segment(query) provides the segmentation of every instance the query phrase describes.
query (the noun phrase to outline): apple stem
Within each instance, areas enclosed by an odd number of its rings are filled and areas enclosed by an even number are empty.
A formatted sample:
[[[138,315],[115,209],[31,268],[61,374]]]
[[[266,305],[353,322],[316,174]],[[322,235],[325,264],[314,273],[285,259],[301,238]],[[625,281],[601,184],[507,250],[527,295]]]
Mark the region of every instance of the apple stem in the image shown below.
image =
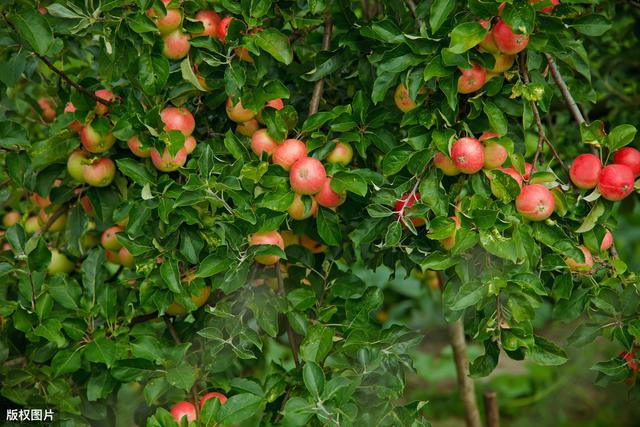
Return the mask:
[[[113,102],[102,98],[97,96],[92,92],[70,79],[63,71],[59,69],[51,62],[49,58],[36,52],[31,50],[33,54],[43,62],[50,69],[57,74],[70,85],[77,89],[79,91],[88,96],[92,98],[98,102],[109,106],[113,105]],[[2,16],[5,21],[16,34],[20,34],[14,25],[7,17],[5,13],[3,13]]]
[[[319,79],[315,84],[313,89],[312,96],[309,106],[309,116],[313,115],[318,111],[320,100],[321,99],[324,86],[324,79]],[[330,45],[333,25],[332,16],[326,12],[324,22],[324,32],[322,46],[322,51],[327,51],[330,49]]]
[[[289,343],[292,353],[294,363],[296,368],[300,368],[300,363],[298,354],[297,341],[293,330],[287,318],[285,317],[285,321]],[[284,287],[284,283],[280,266],[280,262],[275,264],[275,266],[278,285],[278,294],[282,297],[286,297],[286,291]]]

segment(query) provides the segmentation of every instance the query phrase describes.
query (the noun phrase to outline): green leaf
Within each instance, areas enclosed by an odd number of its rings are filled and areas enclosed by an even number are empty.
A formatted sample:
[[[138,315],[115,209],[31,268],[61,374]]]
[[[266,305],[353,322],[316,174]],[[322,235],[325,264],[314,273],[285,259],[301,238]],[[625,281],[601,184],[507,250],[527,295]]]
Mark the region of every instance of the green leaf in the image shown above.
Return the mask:
[[[64,346],[66,342],[65,338],[61,331],[62,325],[60,321],[56,319],[47,319],[34,330],[34,334],[44,338],[48,341],[55,343],[58,348]]]
[[[83,262],[81,268],[83,274],[82,277],[82,283],[87,292],[88,297],[95,300],[96,290],[96,285],[102,285],[103,275],[102,267],[106,261],[103,249],[94,249]]]
[[[323,207],[319,207],[316,221],[318,233],[324,242],[325,243],[330,246],[337,246],[341,244],[342,239],[342,235],[338,217],[334,211]]]
[[[554,366],[561,365],[567,362],[568,358],[565,352],[551,341],[539,336],[534,336],[535,341],[535,345],[527,355],[530,361],[539,365],[546,366]]]
[[[173,260],[165,260],[160,267],[160,274],[163,281],[172,292],[177,293],[181,293],[182,289],[180,279],[180,273],[178,268],[178,264],[176,260],[172,259]]]
[[[98,363],[104,363],[107,367],[111,368],[116,359],[116,346],[115,342],[104,337],[100,337],[90,342],[85,348],[84,354],[86,359],[91,362]]]
[[[145,167],[140,161],[129,158],[123,158],[121,159],[117,159],[116,162],[118,169],[126,176],[130,178],[137,183],[142,186],[146,184],[155,184],[155,180],[153,176]]]
[[[226,270],[229,266],[231,262],[227,259],[215,253],[208,256],[199,264],[198,269],[196,273],[196,277],[203,278],[210,277],[220,273]]]
[[[488,30],[484,28],[477,22],[467,22],[460,24],[453,29],[450,35],[451,39],[449,49],[448,47],[449,52],[456,54],[461,54],[474,47],[480,43],[488,32]]]
[[[258,46],[269,53],[278,61],[288,65],[293,61],[293,54],[287,37],[274,28],[268,28],[255,34],[255,41]]]
[[[432,33],[436,33],[441,26],[449,15],[455,8],[455,2],[450,0],[433,0],[435,1],[431,4],[429,20],[429,24],[432,30]]]
[[[568,20],[567,24],[581,33],[590,36],[596,37],[600,36],[609,30],[612,25],[610,21],[602,15],[596,14],[582,16],[574,20]]]
[[[220,407],[218,420],[226,425],[236,424],[252,417],[258,410],[262,404],[262,398],[253,394],[247,393],[243,393],[232,396],[228,399],[224,405]]]
[[[450,310],[461,310],[476,304],[480,301],[487,295],[488,287],[486,283],[482,283],[478,281],[468,281],[470,282],[463,283],[454,299],[450,305]]]
[[[169,74],[169,61],[163,56],[142,55],[139,59],[138,66],[138,79],[144,92],[150,95],[154,95],[160,92],[167,82]]]
[[[409,161],[414,153],[414,151],[407,147],[397,147],[393,149],[384,157],[382,167],[382,171],[385,176],[390,176],[400,172]]]
[[[637,130],[634,126],[628,124],[624,124],[616,127],[610,132],[606,139],[606,143],[611,151],[615,151],[631,143],[635,137]]]
[[[9,19],[17,29],[19,35],[32,47],[34,51],[41,55],[47,55],[49,51],[54,43],[53,33],[48,23],[45,19],[34,7],[30,8],[25,8],[11,15]]]
[[[492,130],[494,130],[497,134],[501,136],[506,134],[508,129],[508,124],[505,116],[501,109],[497,105],[490,101],[485,101],[484,106],[484,112],[487,116]]]
[[[331,186],[333,190],[339,193],[343,193],[347,191],[357,194],[362,197],[366,196],[368,189],[367,181],[361,176],[356,173],[343,171],[339,171],[332,176]]]
[[[54,377],[64,374],[72,373],[80,369],[82,357],[82,347],[80,347],[75,349],[71,348],[59,351],[53,358],[51,362],[51,367]]]
[[[308,332],[300,347],[300,357],[306,362],[314,362],[321,363],[331,350],[333,343],[333,337],[334,331],[330,328],[316,325],[309,328]]]
[[[324,373],[320,366],[313,362],[306,362],[303,368],[303,380],[308,391],[317,399],[322,393],[324,389],[325,379]]]
[[[177,366],[168,370],[166,380],[173,386],[186,391],[189,391],[195,382],[197,378],[197,369],[190,365],[184,362]]]

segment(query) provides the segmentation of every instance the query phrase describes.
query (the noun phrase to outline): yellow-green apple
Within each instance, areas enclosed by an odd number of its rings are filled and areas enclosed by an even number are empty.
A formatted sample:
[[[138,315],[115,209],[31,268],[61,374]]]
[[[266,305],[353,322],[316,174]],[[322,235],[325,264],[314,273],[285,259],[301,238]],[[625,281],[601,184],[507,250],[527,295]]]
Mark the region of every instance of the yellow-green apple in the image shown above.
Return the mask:
[[[453,217],[449,217],[455,222],[455,227],[453,233],[448,237],[439,241],[442,245],[445,250],[450,250],[454,247],[457,231],[461,226],[461,222],[459,217],[457,216],[451,216]]]
[[[259,129],[259,122],[255,119],[250,119],[249,121],[243,122],[237,124],[236,129],[237,132],[245,136],[250,137]]]
[[[115,176],[115,165],[111,159],[107,157],[102,157],[98,159],[90,160],[88,164],[83,165],[82,174],[84,181],[91,186],[100,187],[105,187],[112,183]]]
[[[72,152],[69,156],[67,160],[67,170],[70,176],[77,181],[84,182],[84,179],[82,174],[83,166],[88,163],[88,157],[87,153],[83,150],[79,149]]]
[[[311,205],[309,209],[305,213],[305,204],[303,198],[303,196],[299,194],[295,194],[294,199],[292,203],[287,210],[292,219],[299,220],[303,220],[316,215],[318,209],[316,200],[311,197]]]
[[[67,214],[65,213],[57,218],[51,225],[47,231],[56,232],[64,230],[66,223],[67,218]],[[38,216],[41,226],[47,223],[52,214],[48,214],[45,209],[41,209]]]
[[[346,166],[352,161],[353,157],[353,150],[351,146],[347,143],[337,141],[335,146],[326,158],[329,163],[336,164],[340,164]]]
[[[115,142],[115,138],[110,131],[105,134],[102,134],[94,128],[91,124],[86,124],[80,131],[80,139],[84,148],[91,153],[101,153],[110,149]]]
[[[396,87],[394,94],[394,101],[398,109],[405,113],[410,111],[416,108],[417,104],[409,95],[408,89],[401,83]]]
[[[192,303],[198,308],[202,307],[207,301],[211,293],[211,289],[209,286],[205,286],[196,290],[195,293],[192,293],[191,298]],[[175,301],[167,307],[166,313],[172,316],[183,315],[187,313],[186,308],[181,304]]]
[[[15,211],[11,211],[4,214],[3,219],[3,225],[8,228],[12,226],[20,221],[22,215],[19,212]]]
[[[138,157],[143,158],[150,157],[150,148],[143,149],[139,140],[138,136],[134,136],[128,139],[127,144],[131,152]]]
[[[50,274],[69,273],[74,270],[74,265],[66,256],[55,249],[50,249],[51,257],[50,262],[47,268],[48,273]]]
[[[31,234],[32,234],[41,229],[41,224],[40,226],[39,218],[36,216],[30,216],[25,222],[25,226],[24,228],[26,233]]]
[[[234,104],[230,96],[227,100],[225,109],[229,119],[237,123],[246,122],[250,120],[256,116],[256,112],[252,110],[244,108],[240,99],[238,99],[238,102]]]
[[[446,176],[452,176],[459,175],[460,171],[453,161],[445,154],[441,152],[436,152],[433,159],[434,165],[443,172]]]
[[[156,21],[156,25],[161,34],[167,34],[179,28],[181,24],[182,18],[182,13],[180,9],[176,8],[166,8],[166,15],[162,16],[158,16],[154,9],[151,8],[147,10],[147,15]],[[166,7],[170,2],[170,0],[162,0],[162,1]]]

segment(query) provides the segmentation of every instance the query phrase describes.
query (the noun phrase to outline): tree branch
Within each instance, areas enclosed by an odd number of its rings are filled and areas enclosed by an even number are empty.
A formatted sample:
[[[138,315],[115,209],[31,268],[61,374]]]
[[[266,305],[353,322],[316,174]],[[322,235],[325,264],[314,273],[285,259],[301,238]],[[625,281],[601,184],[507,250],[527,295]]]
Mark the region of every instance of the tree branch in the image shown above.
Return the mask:
[[[551,55],[545,52],[545,56],[549,65],[553,79],[560,91],[574,119],[579,126],[583,123],[585,123],[585,120],[577,104],[573,98],[557,67],[555,61]]]
[[[156,311],[153,312],[145,315],[137,316],[131,319],[132,320],[128,323],[133,326],[137,324],[147,322],[145,321],[153,320],[157,318],[159,313]]]
[[[460,396],[464,406],[466,423],[467,427],[481,427],[481,420],[476,399],[474,382],[469,376],[469,372],[468,359],[462,319],[458,319],[454,323],[450,325],[449,331],[451,343],[453,350]]]
[[[318,111],[320,100],[321,99],[324,86],[324,79],[319,79],[315,84],[313,89],[312,96],[309,106],[309,116],[313,115]],[[325,16],[324,32],[322,46],[322,51],[328,51],[330,47],[333,23],[332,17],[328,12]]]
[[[54,65],[49,58],[36,52],[31,50],[33,54],[43,62],[50,69],[64,80],[70,85],[79,91],[92,98],[98,102],[103,104],[109,106],[113,105],[113,102],[99,97],[92,92],[70,79],[65,73]],[[14,25],[7,17],[5,13],[2,14],[4,20],[11,29],[12,29],[14,33],[19,34],[18,30]]]
[[[500,419],[499,408],[497,400],[497,393],[494,391],[486,391],[483,396],[484,398],[484,402],[486,418],[486,427],[500,427]]]
[[[287,318],[285,320],[289,344],[291,348],[294,363],[297,369],[300,367],[300,363],[298,354],[297,341],[293,330]],[[286,291],[284,287],[284,283],[280,266],[281,266],[280,262],[275,264],[277,280],[278,284],[278,292],[281,297],[286,297]]]
[[[34,233],[34,237],[38,238],[37,237],[47,232],[54,223],[58,219],[67,212],[69,208],[69,204],[65,203],[49,217],[45,224],[39,230]]]

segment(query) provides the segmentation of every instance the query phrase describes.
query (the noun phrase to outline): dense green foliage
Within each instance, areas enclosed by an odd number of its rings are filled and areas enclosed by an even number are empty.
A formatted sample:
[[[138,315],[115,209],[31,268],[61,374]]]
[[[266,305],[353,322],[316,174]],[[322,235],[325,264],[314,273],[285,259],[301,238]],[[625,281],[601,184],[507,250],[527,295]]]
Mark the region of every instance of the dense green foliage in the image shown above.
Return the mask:
[[[538,308],[551,306],[555,322],[581,321],[566,344],[580,347],[600,336],[613,340],[628,360],[614,353],[594,366],[599,385],[625,381],[636,394],[637,357],[632,352],[640,342],[638,260],[624,258],[636,254],[624,230],[638,208],[636,191],[620,203],[603,199],[598,191],[576,189],[551,149],[568,165],[578,154],[594,152],[607,165],[617,149],[634,144],[638,114],[637,58],[639,9],[631,4],[592,0],[567,0],[548,13],[537,10],[552,3],[512,0],[502,12],[502,21],[530,36],[528,47],[517,55],[513,66],[487,80],[481,90],[465,95],[458,93],[458,78],[473,63],[491,70],[495,57],[476,48],[489,32],[477,20],[497,17],[499,2],[442,0],[406,2],[395,0],[368,1],[174,0],[168,5],[183,10],[182,29],[193,36],[185,59],[168,60],[152,14],[165,14],[161,0],[57,1],[39,13],[32,1],[13,0],[0,6],[4,23],[0,38],[0,166],[2,213],[20,212],[20,220],[4,223],[0,256],[0,398],[16,406],[53,408],[63,425],[114,425],[123,393],[142,390],[143,397],[127,425],[175,426],[169,410],[177,402],[217,390],[230,398],[223,405],[211,398],[198,415],[202,425],[353,425],[424,426],[429,403],[403,400],[406,373],[412,369],[411,351],[424,337],[406,325],[423,298],[442,298],[443,314],[448,323],[463,318],[467,334],[486,351],[469,365],[473,378],[489,375],[503,356],[553,367],[568,361],[563,343],[554,343],[534,329]],[[332,189],[347,198],[338,208],[318,207],[317,215],[298,222],[286,212],[294,200],[288,172],[253,153],[250,138],[239,133],[225,111],[227,98],[257,112],[273,139],[297,138],[305,142],[309,155],[323,161]],[[506,165],[525,175],[525,163],[539,160],[528,180],[551,190],[556,210],[546,221],[528,221],[515,209],[520,187],[507,173],[491,170],[446,177],[431,161],[437,152],[448,155],[457,138],[493,131],[508,154]],[[117,170],[113,181],[102,187],[80,182],[67,171],[67,157],[82,144],[72,125],[77,121],[115,139],[114,145],[96,156],[111,158]],[[165,129],[159,113],[170,105],[183,106],[194,115],[197,146],[177,172],[160,172],[149,159],[136,157],[126,145],[136,135],[144,147],[176,155],[186,143],[183,132]],[[204,28],[194,17],[203,8],[233,17],[224,43],[212,36],[196,37]],[[574,98],[586,113],[587,123],[576,125],[551,75],[547,54],[552,55]],[[288,229],[312,244],[249,246],[250,234]],[[117,224],[124,226],[116,239],[135,259],[131,266],[98,243],[104,230]],[[394,91],[402,83],[418,106],[403,114],[394,104]],[[339,142],[353,147],[354,160],[345,164],[326,160]],[[102,115],[92,93],[107,88],[116,96]],[[566,257],[585,263],[583,245],[593,255],[594,265],[569,269]],[[607,229],[612,230],[620,253],[600,249]],[[72,263],[55,273],[49,264],[61,253]],[[310,101],[321,80],[319,112],[309,115]],[[423,281],[420,289],[396,286],[410,275]],[[255,256],[282,257],[275,266],[255,263]],[[29,227],[28,220],[41,213],[44,232]],[[418,197],[412,206],[395,205],[407,193]],[[265,102],[283,98],[283,109],[264,108]],[[67,220],[59,230],[48,219],[54,214]],[[312,198],[303,196],[304,213],[310,213]],[[330,49],[323,49],[323,36],[330,36]],[[536,127],[537,109],[545,128]],[[69,101],[76,111],[62,113]]]

